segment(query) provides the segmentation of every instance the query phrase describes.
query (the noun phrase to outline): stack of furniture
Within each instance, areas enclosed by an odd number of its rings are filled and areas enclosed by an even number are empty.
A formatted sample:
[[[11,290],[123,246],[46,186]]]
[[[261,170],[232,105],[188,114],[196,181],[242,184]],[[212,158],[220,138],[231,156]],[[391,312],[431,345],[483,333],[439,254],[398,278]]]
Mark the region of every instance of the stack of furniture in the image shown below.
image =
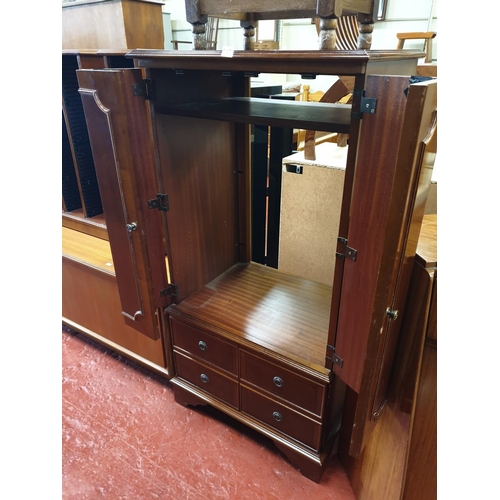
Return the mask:
[[[317,482],[340,435],[350,434],[347,455],[359,458],[386,403],[387,384],[400,327],[397,311],[406,296],[432,168],[422,167],[420,152],[435,126],[436,82],[409,84],[419,54],[404,51],[308,52],[236,52],[229,59],[216,52],[135,50],[125,54],[135,67],[123,68],[81,69],[76,71],[105,217],[109,246],[75,242],[74,257],[65,257],[63,304],[64,322],[159,372],[171,381],[179,404],[208,404],[269,437],[306,476]],[[252,262],[250,129],[251,125],[320,130],[349,133],[350,145],[347,154],[334,277],[328,285]],[[352,105],[250,98],[250,77],[259,73],[353,75],[355,82]],[[115,288],[113,303],[102,296],[101,284],[108,278]],[[99,324],[89,325],[89,317],[99,317]]]

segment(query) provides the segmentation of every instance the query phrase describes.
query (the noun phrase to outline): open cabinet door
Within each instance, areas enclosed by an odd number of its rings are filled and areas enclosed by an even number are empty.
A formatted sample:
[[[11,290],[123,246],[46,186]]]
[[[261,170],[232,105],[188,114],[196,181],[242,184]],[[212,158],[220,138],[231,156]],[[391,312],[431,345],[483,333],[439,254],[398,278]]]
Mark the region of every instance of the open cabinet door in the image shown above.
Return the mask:
[[[166,208],[165,201],[158,194],[155,161],[144,88],[144,83],[140,69],[112,69],[106,70],[78,70],[77,75],[100,189],[124,320],[130,326],[153,339],[160,338],[158,309],[168,304],[169,291],[165,259],[165,240],[162,235],[162,214]]]
[[[409,77],[381,76],[367,76],[365,93],[367,97],[377,99],[376,114],[363,116],[356,165],[356,182],[353,187],[348,235],[341,235],[347,238],[343,269],[342,288],[335,339],[328,339],[334,349],[336,362],[333,366],[334,372],[348,387],[339,450],[357,459],[384,407],[389,378],[413,261],[423,216],[434,158],[430,151],[425,149],[436,127],[437,80],[410,85]]]

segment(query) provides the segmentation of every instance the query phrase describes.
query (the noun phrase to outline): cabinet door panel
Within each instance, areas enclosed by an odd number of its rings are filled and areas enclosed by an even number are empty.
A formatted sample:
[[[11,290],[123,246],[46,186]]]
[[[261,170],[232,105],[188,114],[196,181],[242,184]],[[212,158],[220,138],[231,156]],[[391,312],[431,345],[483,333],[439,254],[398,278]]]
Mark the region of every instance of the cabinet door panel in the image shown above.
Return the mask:
[[[368,76],[366,86],[366,95],[377,100],[376,114],[363,117],[356,168],[356,182],[353,188],[348,237],[348,246],[357,250],[357,260],[345,259],[335,347],[336,355],[343,359],[343,366],[335,365],[334,372],[358,395],[349,450],[351,456],[357,457],[383,407],[400,321],[390,319],[386,311],[399,307],[406,294],[428,189],[428,171],[421,173],[422,151],[421,143],[433,127],[436,102],[433,98],[436,81],[409,88],[409,77]],[[423,203],[416,201],[417,194]]]
[[[152,338],[159,338],[158,320],[155,309],[164,305],[165,299],[161,295],[161,290],[167,287],[164,244],[161,231],[162,224],[160,210],[149,210],[148,201],[157,197],[156,170],[145,97],[134,96],[133,87],[142,83],[141,71],[137,69],[118,70],[81,70],[77,72],[84,109],[92,147],[98,180],[102,192],[105,217],[124,317],[126,323]]]

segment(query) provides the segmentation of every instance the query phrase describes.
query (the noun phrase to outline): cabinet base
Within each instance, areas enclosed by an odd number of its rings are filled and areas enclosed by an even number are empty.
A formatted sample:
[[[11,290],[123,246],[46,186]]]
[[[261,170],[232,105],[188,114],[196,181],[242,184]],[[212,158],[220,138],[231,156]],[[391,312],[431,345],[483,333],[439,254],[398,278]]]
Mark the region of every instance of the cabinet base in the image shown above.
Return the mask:
[[[292,465],[297,468],[302,475],[315,482],[319,483],[327,462],[333,450],[333,446],[336,441],[336,436],[330,439],[324,448],[321,453],[316,453],[284,435],[280,434],[264,424],[240,412],[216,399],[208,394],[201,391],[187,382],[177,377],[175,377],[170,380],[174,388],[175,401],[184,406],[200,406],[209,405],[219,410],[225,414],[244,424],[272,440],[274,444],[287,458]]]

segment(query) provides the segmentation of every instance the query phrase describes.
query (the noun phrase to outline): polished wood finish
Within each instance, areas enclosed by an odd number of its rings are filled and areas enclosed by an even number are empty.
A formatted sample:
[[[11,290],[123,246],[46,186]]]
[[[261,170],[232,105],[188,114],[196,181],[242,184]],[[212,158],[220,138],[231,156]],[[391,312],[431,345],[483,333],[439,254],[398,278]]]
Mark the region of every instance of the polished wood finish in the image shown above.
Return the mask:
[[[266,435],[311,479],[319,480],[340,428],[342,406],[347,382],[357,397],[353,415],[361,430],[355,429],[352,453],[357,453],[369,434],[365,431],[375,395],[384,392],[379,379],[393,358],[383,350],[388,336],[378,334],[395,291],[391,286],[400,280],[401,259],[410,257],[412,246],[406,244],[409,220],[417,232],[421,223],[411,210],[425,198],[425,189],[419,191],[418,201],[414,196],[419,184],[418,165],[420,142],[422,111],[415,102],[433,109],[427,94],[414,91],[408,77],[366,76],[372,55],[365,52],[236,52],[232,58],[221,57],[217,51],[167,51],[135,50],[128,54],[137,69],[80,70],[78,75],[94,149],[99,152],[98,170],[109,187],[106,204],[115,212],[109,216],[110,245],[115,258],[113,228],[122,231],[118,252],[130,252],[124,240],[124,223],[136,222],[138,231],[130,230],[128,245],[132,241],[141,297],[150,301],[144,307],[159,316],[167,363],[173,362],[176,399],[183,404],[209,404]],[[276,116],[275,110],[293,110],[300,123],[313,124],[299,113],[310,104],[291,101],[292,106],[268,105],[261,119],[253,108],[259,101],[249,100],[248,74],[268,71],[285,73],[349,75],[354,77],[354,97],[346,123],[352,143],[348,153],[339,231],[358,252],[357,260],[339,259],[332,287],[251,262],[249,124],[262,119],[262,125],[293,124],[292,116]],[[376,114],[359,116],[362,91],[378,99]],[[153,192],[169,196],[169,208],[162,213],[147,208]],[[157,292],[164,285],[167,271],[176,291],[167,301],[159,302]],[[399,64],[395,54],[375,53],[375,65],[388,71],[387,62]],[[153,90],[146,105],[145,98],[133,93],[142,85],[142,68],[148,80],[148,88]],[[320,129],[339,127],[330,113],[314,124]],[[333,348],[344,361],[333,362]],[[262,366],[262,374],[255,375],[255,366]],[[129,292],[134,283],[130,280],[124,291]],[[404,53],[400,61],[413,60]],[[111,208],[111,199],[122,200]]]
[[[176,374],[178,377],[194,385],[199,389],[203,390],[236,409],[239,409],[239,395],[238,384],[236,379],[229,377],[225,374],[218,371],[209,366],[205,365],[174,350],[174,358]]]
[[[216,328],[222,330],[221,335],[242,345],[259,346],[281,356],[295,361],[320,373],[329,373],[323,368],[324,360],[324,352],[328,331],[328,325],[331,294],[331,287],[314,282],[255,263],[243,264],[239,263],[180,303],[169,308],[169,312],[179,314],[201,322],[212,330]]]
[[[102,239],[93,237],[81,232],[63,228],[62,239],[63,246],[62,251],[62,309],[63,323],[138,362],[164,375],[168,375],[164,355],[163,341],[150,339],[124,323],[116,279],[113,264],[109,243]]]
[[[238,352],[236,344],[225,341],[198,328],[194,328],[184,322],[172,319],[170,323],[173,347],[178,351],[183,351],[197,358],[205,364],[209,363],[215,365],[219,370],[223,370],[233,375],[238,376]]]
[[[339,454],[358,499],[389,498],[397,500],[421,499],[431,500],[436,498],[436,437],[436,341],[435,321],[437,281],[437,215],[425,215],[423,221],[413,268],[390,385],[388,401],[379,421],[358,460],[348,456],[349,434],[342,432],[339,447]],[[352,409],[356,403],[354,393],[349,392],[344,417],[348,427],[352,419]]]
[[[130,49],[139,47],[159,49],[164,49],[164,35],[162,15],[162,8],[163,2],[155,0],[79,0],[72,2],[62,2],[62,49]]]
[[[125,320],[132,326],[155,340],[160,336],[156,309],[165,304],[166,298],[161,296],[160,291],[167,287],[167,275],[165,265],[165,248],[160,234],[152,229],[161,223],[161,210],[149,211],[148,201],[156,197],[157,191],[153,149],[147,123],[148,116],[145,99],[122,91],[124,85],[131,89],[133,85],[143,81],[140,70],[95,70],[78,73],[81,94],[95,159],[96,170],[103,195],[103,203],[107,213],[106,222],[117,274],[117,279]],[[143,126],[123,134],[123,124],[130,116]],[[124,153],[118,164],[115,154],[118,150]],[[97,92],[100,79],[106,79],[106,84]],[[135,229],[127,229],[130,224],[135,225]],[[134,148],[134,156],[129,152]]]
[[[341,302],[338,332],[357,331],[361,334],[356,340],[364,339],[367,350],[359,349],[349,352],[353,345],[352,338],[336,337],[339,356],[346,348],[350,359],[359,361],[358,368],[364,370],[357,372],[352,368],[343,373],[336,369],[339,375],[359,395],[349,453],[355,457],[359,454],[386,402],[387,385],[401,322],[391,318],[386,310],[403,312],[420,229],[435,156],[431,139],[436,128],[437,86],[435,81],[429,81],[410,87],[407,105],[398,111],[405,116],[400,130],[401,144],[391,160],[388,149],[384,157],[387,161],[396,161],[389,202],[384,207],[382,198],[378,198],[378,211],[363,204],[368,202],[369,196],[359,184],[356,188],[353,197],[356,209],[351,213],[351,224],[355,223],[356,231],[349,231],[349,241],[355,248],[366,243],[367,234],[380,222],[382,214],[387,213],[387,221],[379,228],[383,233],[382,244],[378,249],[374,244],[376,237],[372,235],[370,247],[365,249],[367,262],[363,268],[363,282],[368,285],[370,269],[378,269],[372,274],[374,294],[370,299],[365,286],[359,289],[359,279],[344,272],[344,285],[364,296],[364,300],[359,301],[356,316],[352,315],[350,309]],[[362,234],[357,232],[361,227],[355,220],[364,210],[371,221]],[[360,373],[378,373],[371,384],[361,383]],[[351,260],[345,265],[348,272],[356,272],[359,268],[353,267]],[[371,186],[371,190],[382,185],[378,175]],[[367,319],[368,314],[372,314],[371,323],[360,324]],[[361,307],[367,307],[366,315],[361,314]],[[356,204],[357,192],[362,197]],[[366,357],[362,360],[359,356],[364,351]],[[377,264],[370,259],[379,259]],[[365,178],[371,177],[367,171]]]

